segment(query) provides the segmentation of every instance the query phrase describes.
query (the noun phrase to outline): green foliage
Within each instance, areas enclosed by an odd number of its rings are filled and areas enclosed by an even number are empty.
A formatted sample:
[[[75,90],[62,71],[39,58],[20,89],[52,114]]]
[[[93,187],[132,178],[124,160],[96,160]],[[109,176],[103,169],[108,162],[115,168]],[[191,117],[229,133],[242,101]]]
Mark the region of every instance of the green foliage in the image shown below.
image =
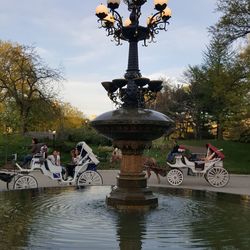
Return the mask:
[[[93,128],[89,126],[85,126],[80,128],[74,129],[70,129],[64,130],[62,134],[61,135],[62,137],[66,137],[68,141],[73,142],[85,141],[87,144],[96,145],[111,145],[111,143],[109,140],[102,136],[93,129]]]
[[[16,108],[15,103],[12,102],[14,101],[6,101],[0,104],[0,131],[4,133],[9,131],[13,132],[17,132],[19,130],[20,126],[20,122],[18,110]]]
[[[199,147],[205,150],[205,144],[210,143],[220,149],[223,149],[223,153],[225,154],[224,165],[227,170],[231,173],[246,174],[250,174],[250,143],[243,143],[230,141],[214,140],[184,140],[177,142],[180,144]],[[18,135],[0,135],[0,168],[5,164],[6,160],[10,159],[13,153],[17,153],[19,157],[17,161],[22,161],[24,156],[29,152],[28,147],[31,143],[31,138]],[[155,158],[159,166],[166,167],[166,159],[168,154],[176,142],[171,140],[166,140],[162,137],[154,142],[151,148],[144,151],[144,155],[146,156]],[[110,164],[110,158],[113,150],[113,146],[105,145],[89,144],[93,151],[97,156],[100,161],[100,169],[119,169],[119,164]],[[70,161],[70,150],[75,147],[77,142],[81,141],[84,138],[79,138],[75,142],[64,140],[55,140],[55,148],[61,152],[61,159],[63,164],[64,164]],[[43,141],[49,146],[51,151],[53,148],[53,140],[47,139]]]
[[[28,126],[29,131],[47,131],[52,129],[50,128],[57,128],[56,124],[55,126],[55,121],[60,121],[61,115],[59,106],[55,105],[55,100],[34,99],[33,102],[32,106],[30,110],[30,114],[28,119],[29,123],[29,128]]]
[[[192,138],[192,132],[195,139],[211,138],[215,132],[218,139],[226,138],[239,140],[243,132],[249,129],[250,85],[250,47],[249,40],[243,48],[233,47],[230,42],[240,37],[245,37],[250,32],[249,27],[249,20],[250,14],[249,1],[241,0],[217,0],[217,10],[222,13],[222,16],[217,24],[211,28],[212,38],[204,53],[202,64],[197,66],[189,66],[184,73],[184,80],[188,86],[181,86],[173,87],[166,80],[163,90],[158,95],[155,103],[150,107],[168,115],[176,121],[176,129],[175,134],[180,138]],[[249,140],[247,132],[246,135],[245,141]]]
[[[100,162],[106,162],[110,160],[113,149],[114,150],[112,146],[98,146],[95,150],[97,153],[98,158]]]
[[[189,67],[184,74],[188,84],[189,82],[190,108],[188,111],[192,118],[195,125],[196,138],[204,138],[204,133],[205,131],[209,132],[209,124],[215,123],[217,126],[217,138],[222,139],[225,132],[232,135],[229,138],[233,139],[233,128],[235,127],[245,129],[246,120],[249,118],[249,99],[250,87],[249,74],[250,70],[249,59],[249,45],[240,53],[237,51],[232,50],[230,46],[225,44],[217,37],[213,37],[210,44],[204,54],[204,59],[201,66],[189,66]]]
[[[166,162],[167,156],[170,151],[173,147],[175,143],[174,141],[170,140],[165,140],[163,137],[158,139],[153,142],[151,148],[144,150],[144,154],[145,156],[154,158],[159,166],[166,166]]]
[[[7,162],[10,162],[13,158],[13,154],[17,154],[18,158],[19,161],[23,160],[23,156],[27,154],[29,151],[28,152],[28,147],[31,143],[31,139],[30,137],[26,137],[15,134],[1,134],[0,137],[0,167]]]
[[[250,143],[250,129],[247,129],[241,133],[240,136],[239,141],[243,143]]]

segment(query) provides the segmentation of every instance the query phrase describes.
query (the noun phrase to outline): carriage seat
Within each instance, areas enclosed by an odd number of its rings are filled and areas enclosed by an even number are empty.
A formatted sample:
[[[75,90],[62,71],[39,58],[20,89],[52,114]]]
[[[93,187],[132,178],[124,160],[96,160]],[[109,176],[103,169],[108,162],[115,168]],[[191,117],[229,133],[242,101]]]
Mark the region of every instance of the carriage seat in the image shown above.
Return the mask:
[[[186,164],[184,163],[182,155],[176,155],[175,158],[175,162],[173,163],[168,162],[168,165],[172,167],[186,167]]]
[[[195,166],[195,162],[193,161],[188,160],[187,157],[184,156],[184,160],[186,165],[189,166],[195,167],[193,166]]]
[[[53,162],[47,159],[45,159],[44,163],[46,170],[51,172],[52,173],[58,173],[62,172],[62,167],[60,166],[55,165],[52,163]]]
[[[193,162],[195,163],[195,168],[197,169],[204,170],[205,166],[208,167],[209,167],[222,160],[219,158],[213,158],[209,160],[202,160]]]

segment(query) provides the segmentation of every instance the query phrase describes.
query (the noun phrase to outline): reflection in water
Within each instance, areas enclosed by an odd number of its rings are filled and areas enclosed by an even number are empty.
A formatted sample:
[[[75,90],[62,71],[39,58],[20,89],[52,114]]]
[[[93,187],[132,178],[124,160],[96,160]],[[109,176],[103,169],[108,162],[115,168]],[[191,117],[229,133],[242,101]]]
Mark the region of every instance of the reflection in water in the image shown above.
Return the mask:
[[[69,188],[5,192],[0,193],[0,249],[103,249],[124,249],[128,250],[133,249],[138,250],[143,249],[184,249],[188,248],[199,249],[247,249],[250,244],[250,204],[249,197],[242,197],[235,195],[218,194],[206,192],[185,190],[158,190],[159,207],[145,214],[120,213],[105,206],[105,197],[110,191],[110,187],[89,187],[78,191],[71,187]]]
[[[249,238],[250,232],[250,207],[249,203],[245,203],[244,206],[240,205],[242,201],[239,196],[231,195],[230,199],[230,203],[228,203],[228,197],[222,194],[219,194],[209,198],[212,205],[208,206],[205,211],[206,215],[202,217],[199,221],[194,221],[191,225],[193,237],[195,239],[199,238],[201,239],[215,249],[221,249],[224,247],[232,247],[235,249],[246,249],[246,246],[249,246],[250,242]]]
[[[144,233],[145,235],[145,219],[143,214],[131,213],[129,215],[123,212],[122,213],[118,213],[117,224],[117,238],[120,243],[119,246],[120,246],[120,250],[138,250],[142,249],[142,237]]]
[[[18,247],[26,246],[28,238],[29,230],[29,226],[32,222],[34,210],[32,205],[34,200],[36,199],[36,195],[33,190],[28,191],[30,192],[25,192],[21,191],[17,192],[4,192],[0,193],[0,249],[14,249]]]
[[[230,195],[221,193],[205,192],[202,191],[172,190],[173,197],[174,202],[181,201],[181,205],[176,204],[171,207],[180,207],[176,209],[174,216],[178,216],[183,220],[180,224],[182,229],[190,233],[180,234],[182,238],[185,234],[189,237],[186,240],[194,247],[205,249],[209,248],[216,249],[249,249],[250,241],[249,237],[250,233],[250,204],[249,199],[242,199],[242,197],[237,195]],[[164,200],[167,206],[169,203],[165,198]],[[162,192],[166,194],[166,190]],[[168,190],[168,195],[171,193]],[[177,226],[178,222],[174,224]]]

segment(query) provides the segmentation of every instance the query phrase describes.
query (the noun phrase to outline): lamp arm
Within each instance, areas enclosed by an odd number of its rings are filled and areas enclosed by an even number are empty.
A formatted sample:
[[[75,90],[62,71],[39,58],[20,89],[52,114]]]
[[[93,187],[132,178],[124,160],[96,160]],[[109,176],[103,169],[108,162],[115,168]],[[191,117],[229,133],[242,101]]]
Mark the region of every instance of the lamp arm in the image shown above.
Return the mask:
[[[167,25],[169,25],[169,22],[161,21],[161,23],[160,21],[154,29],[153,29],[155,34],[158,34],[160,30],[168,31],[167,30]]]
[[[113,16],[115,21],[117,21],[117,24],[120,24],[116,26],[121,27],[122,27],[122,22],[123,24],[122,19],[122,18],[120,14],[115,10],[111,10],[111,12]]]
[[[156,25],[157,22],[161,19],[162,15],[160,14],[163,12],[159,11],[157,12],[152,16],[150,18],[148,26],[150,28],[152,26]],[[151,22],[154,20],[155,18],[155,22]]]

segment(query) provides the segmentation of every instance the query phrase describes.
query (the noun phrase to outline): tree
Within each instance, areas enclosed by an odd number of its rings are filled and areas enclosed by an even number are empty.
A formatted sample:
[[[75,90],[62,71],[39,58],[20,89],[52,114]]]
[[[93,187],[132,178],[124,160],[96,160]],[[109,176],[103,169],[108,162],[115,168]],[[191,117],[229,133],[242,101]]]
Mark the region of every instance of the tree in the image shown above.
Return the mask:
[[[206,123],[208,124],[214,121],[217,125],[217,138],[222,139],[224,130],[228,129],[227,125],[230,120],[236,122],[241,120],[246,112],[246,108],[248,101],[247,95],[249,95],[249,68],[248,56],[243,60],[238,54],[222,41],[218,37],[214,36],[210,44],[204,54],[203,63],[201,66],[190,67],[185,73],[186,79],[190,86],[190,94],[194,111],[193,115],[197,130],[199,135],[199,129],[204,128]]]
[[[16,132],[18,129],[20,125],[20,122],[18,118],[18,113],[14,102],[2,102],[4,103],[0,103],[0,131],[6,133],[7,131],[10,132]]]
[[[233,62],[234,58],[234,54],[230,52],[228,48],[219,38],[215,36],[212,40],[207,48],[207,50],[204,54],[204,67],[206,71],[206,79],[205,84],[209,85],[211,92],[207,93],[210,97],[210,113],[213,117],[217,124],[217,138],[221,140],[223,136],[224,122],[229,114],[232,107],[231,96],[232,93],[230,89],[231,82],[229,77],[230,73],[229,69],[232,67]]]
[[[29,124],[29,129],[33,131],[41,131],[58,130],[59,125],[58,125],[61,118],[61,108],[58,104],[58,100],[53,100],[35,99],[37,100],[33,100],[33,104],[30,111],[29,120],[28,118]]]
[[[151,108],[170,116],[174,115],[170,112],[169,106],[171,105],[172,99],[172,91],[171,82],[169,81],[164,78],[159,79],[163,81],[163,88],[159,93],[158,91],[156,100],[152,103],[148,103],[147,106],[148,104],[147,108]]]
[[[63,128],[79,128],[83,126],[88,120],[85,116],[82,111],[81,111],[77,108],[73,106],[69,103],[62,103],[60,104],[61,114],[63,118]]]
[[[209,31],[213,34],[216,34],[216,36],[221,38],[225,43],[230,43],[234,41],[239,38],[246,38],[250,31],[250,4],[249,0],[217,0],[217,11],[223,13],[219,20],[215,25],[210,27]]]
[[[56,69],[52,69],[45,64],[38,55],[33,47],[25,46],[14,43],[0,41],[0,101],[14,101],[18,110],[21,123],[21,132],[24,133],[28,130],[29,124],[29,118],[32,107],[38,100],[49,101],[54,100],[57,95],[57,91],[55,83],[57,83],[62,79],[61,72]]]
[[[245,48],[241,50],[237,58],[235,65],[233,72],[232,70],[233,79],[237,79],[237,72],[241,72],[240,74],[238,73],[238,84],[241,90],[240,97],[240,102],[236,110],[231,118],[228,122],[228,126],[232,135],[232,139],[239,139],[243,141],[250,141],[250,43],[245,47]]]
[[[212,108],[213,102],[212,104],[210,99],[211,97],[212,90],[211,86],[207,83],[206,70],[204,66],[189,66],[183,75],[185,80],[188,85],[188,90],[190,103],[189,108],[189,113],[192,118],[194,127],[194,136],[196,139],[200,139],[204,137],[204,135],[208,134],[208,129],[207,125],[209,122],[209,114]]]
[[[190,100],[189,95],[188,88],[180,85],[176,86],[173,85],[170,80],[160,79],[164,81],[163,87],[162,91],[157,94],[156,101],[148,108],[153,108],[160,112],[164,113],[170,117],[175,121],[176,125],[176,131],[179,137],[183,137],[189,132],[188,129],[193,126],[191,118],[189,114],[190,110]]]

